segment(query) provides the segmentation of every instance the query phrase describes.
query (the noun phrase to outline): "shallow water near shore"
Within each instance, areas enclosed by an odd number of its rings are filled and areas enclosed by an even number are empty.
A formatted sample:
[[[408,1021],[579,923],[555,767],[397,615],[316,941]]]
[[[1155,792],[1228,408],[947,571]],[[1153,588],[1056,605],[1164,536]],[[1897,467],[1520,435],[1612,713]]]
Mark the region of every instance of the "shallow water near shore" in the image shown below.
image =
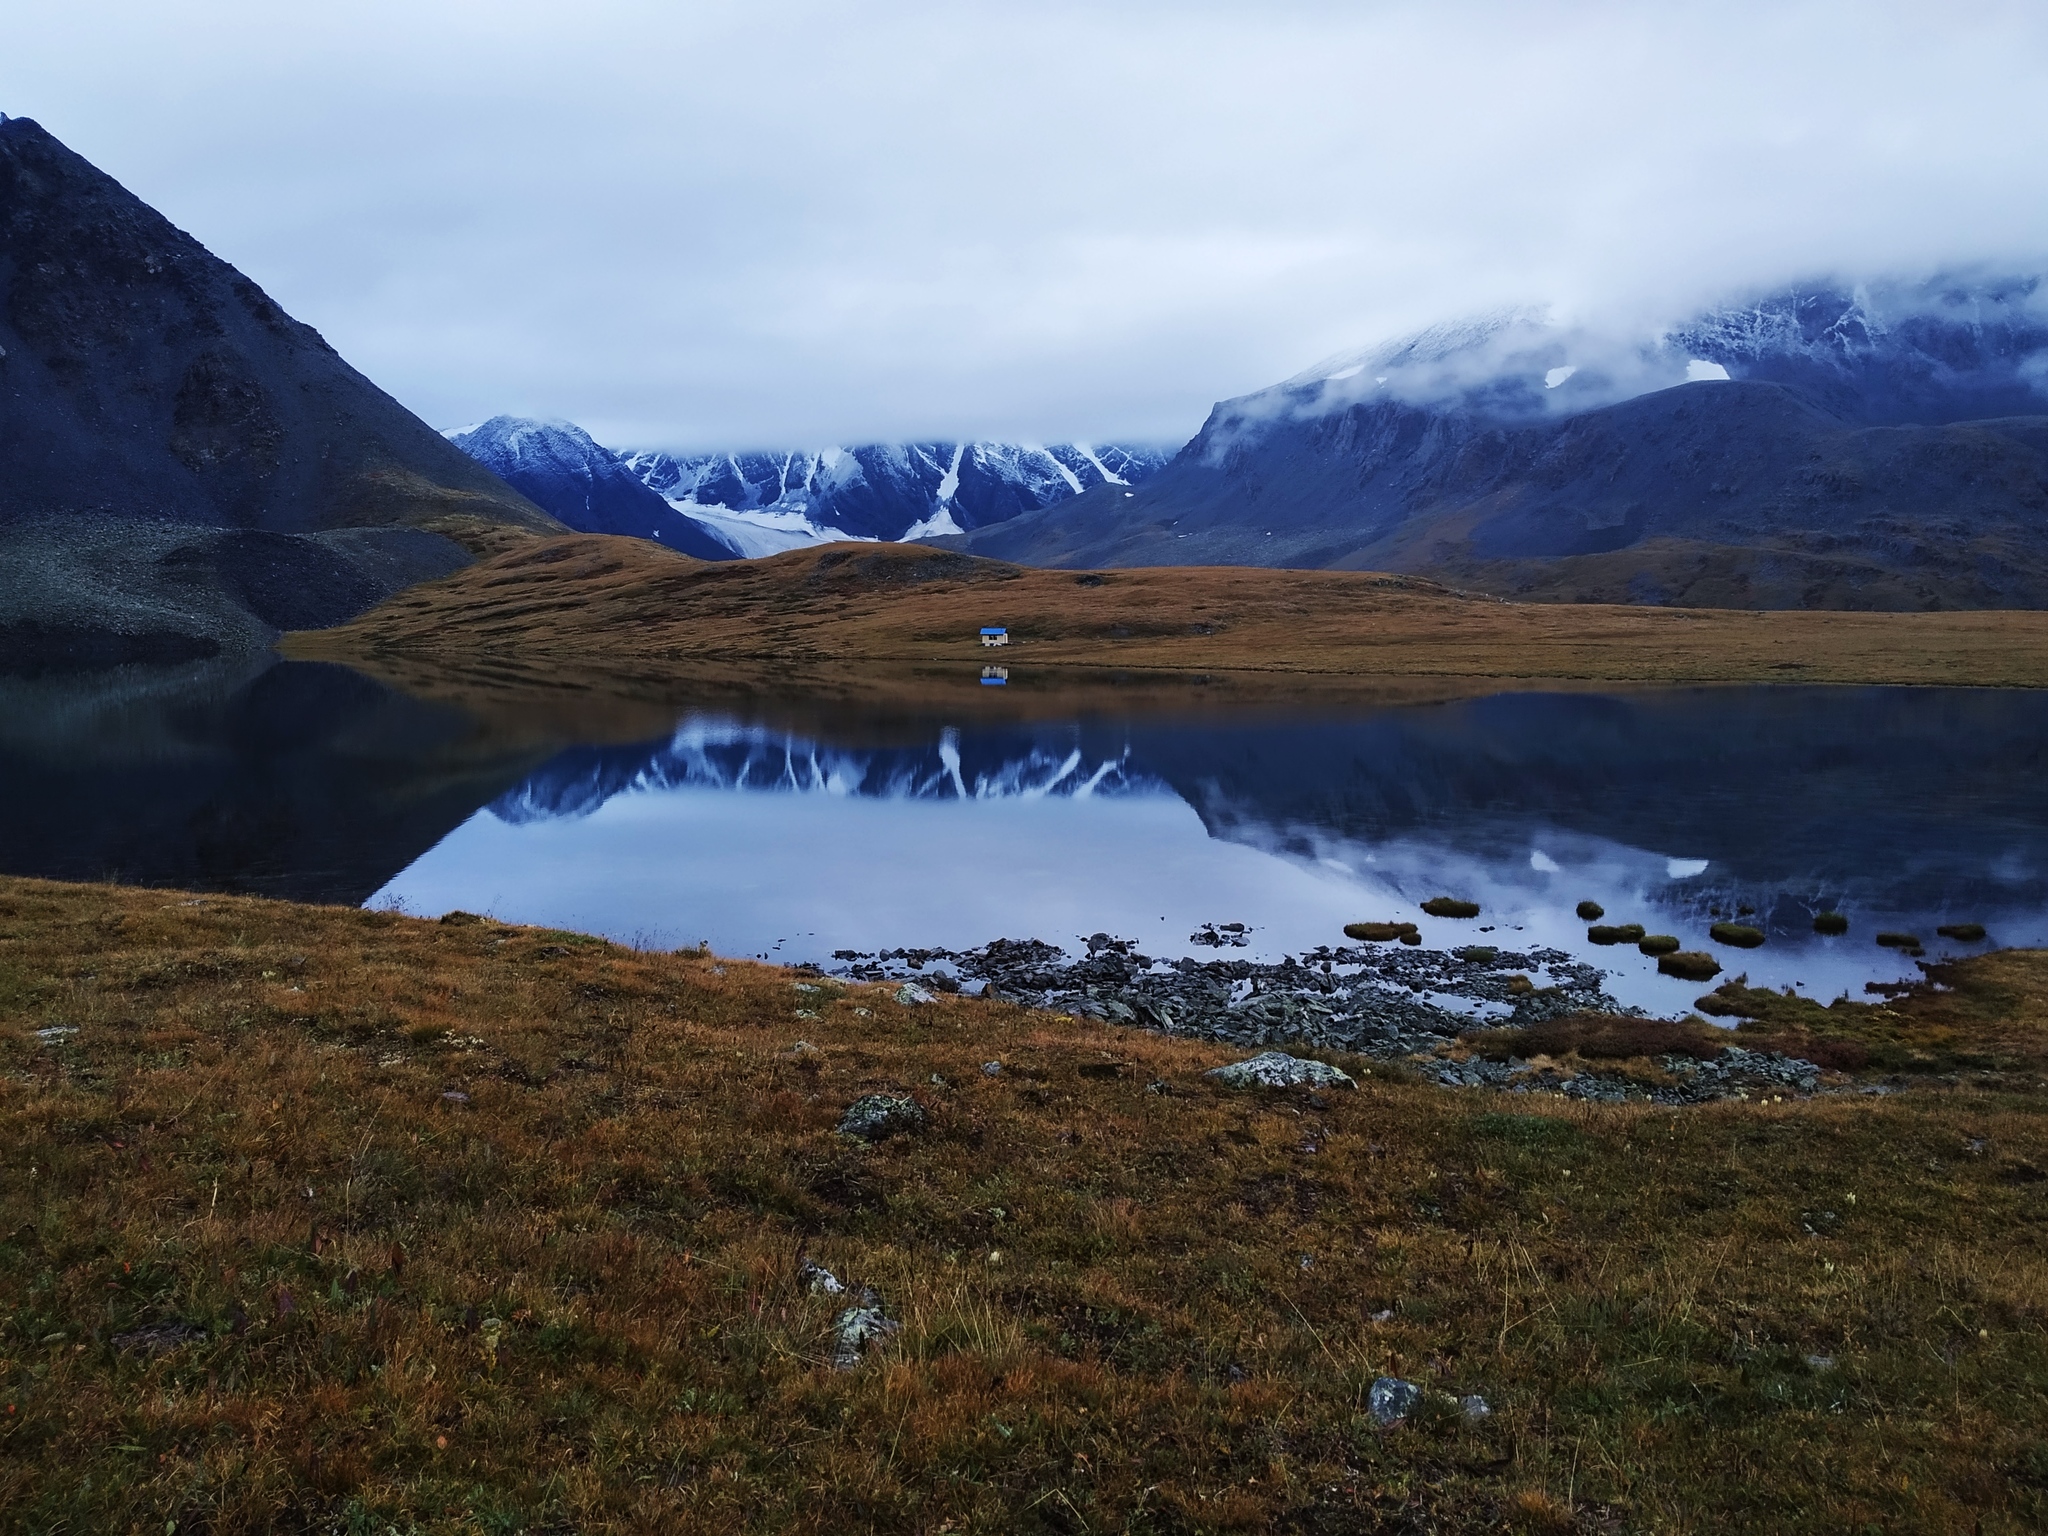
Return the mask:
[[[1591,944],[1578,902],[1718,954],[1729,975],[1826,999],[1919,974],[1912,958],[1872,942],[1882,929],[1918,933],[1932,956],[1969,949],[1935,937],[1940,923],[1984,922],[1992,944],[2048,942],[2048,806],[2035,788],[2048,761],[2048,699],[1977,691],[1714,688],[1603,694],[1538,692],[1281,720],[1082,717],[1015,725],[900,720],[883,746],[708,712],[688,715],[659,743],[565,754],[457,830],[371,898],[429,914],[459,907],[662,946],[704,942],[717,952],[833,966],[835,952],[974,947],[1002,937],[1043,939],[1078,953],[1093,932],[1134,940],[1147,956],[1271,960],[1342,942],[1346,921],[1413,920],[1426,946],[1557,950],[1602,968],[1615,1001],[1661,1013],[1685,1010],[1703,987],[1664,976],[1632,945]],[[1712,944],[1707,929],[1724,916],[1765,930],[1766,944],[1746,951]],[[1417,904],[1441,893],[1479,902],[1474,920],[1429,918]],[[1816,936],[1814,913],[1848,914],[1848,936]]]
[[[1044,940],[1080,955],[1091,933],[1132,940],[1145,956],[1269,961],[1343,943],[1347,921],[1415,921],[1427,949],[1549,950],[1600,968],[1613,1001],[1657,1013],[1685,1012],[1706,986],[1665,977],[1631,945],[1592,945],[1577,903],[1714,953],[1730,976],[1826,999],[1919,974],[1913,957],[1873,943],[1882,929],[1919,934],[1929,959],[1985,947],[2048,944],[2048,696],[2020,691],[1780,687],[1522,691],[1430,702],[1236,712],[1152,695],[1130,712],[1099,692],[1073,712],[990,713],[976,668],[920,705],[800,707],[767,693],[636,719],[631,740],[579,741],[560,724],[423,702],[336,666],[285,664],[255,675],[41,681],[0,732],[0,856],[9,872],[196,886],[390,906],[429,916],[460,909],[639,943],[844,968],[847,952],[973,948],[999,938]],[[1714,945],[1707,928],[1722,917],[1764,930],[1760,949]],[[1417,904],[1442,893],[1479,902],[1475,920],[1431,919]],[[1984,923],[1982,946],[1937,939],[1938,924]],[[1847,914],[1846,937],[1815,936],[1814,913]]]

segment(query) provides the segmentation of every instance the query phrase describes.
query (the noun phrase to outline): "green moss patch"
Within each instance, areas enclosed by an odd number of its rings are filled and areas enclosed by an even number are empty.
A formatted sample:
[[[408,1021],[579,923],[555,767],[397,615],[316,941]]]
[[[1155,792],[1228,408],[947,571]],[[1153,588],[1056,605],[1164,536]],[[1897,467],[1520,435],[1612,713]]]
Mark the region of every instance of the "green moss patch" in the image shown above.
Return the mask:
[[[1620,925],[1596,925],[1589,928],[1587,936],[1589,941],[1597,945],[1608,946],[1627,943],[1638,943],[1646,937],[1646,931],[1641,924],[1624,924]]]
[[[1403,922],[1359,922],[1345,925],[1343,932],[1349,938],[1363,942],[1388,942],[1405,939],[1414,934],[1419,940],[1419,931],[1415,924]]]
[[[1658,970],[1662,974],[1685,980],[1705,981],[1720,973],[1722,968],[1715,956],[1705,952],[1678,951],[1658,957]]]

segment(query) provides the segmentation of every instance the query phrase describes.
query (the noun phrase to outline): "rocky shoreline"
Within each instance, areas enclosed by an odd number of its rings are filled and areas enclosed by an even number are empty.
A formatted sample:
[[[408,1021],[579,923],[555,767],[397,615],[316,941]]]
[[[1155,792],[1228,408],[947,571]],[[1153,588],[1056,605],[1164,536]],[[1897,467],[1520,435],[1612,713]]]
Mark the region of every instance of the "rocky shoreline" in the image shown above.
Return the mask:
[[[1707,1061],[1678,1056],[1660,1058],[1653,1082],[1633,1073],[1537,1060],[1488,1061],[1460,1047],[1460,1037],[1476,1029],[1523,1027],[1577,1014],[1648,1017],[1605,991],[1605,972],[1556,949],[1478,945],[1436,950],[1399,944],[1320,947],[1272,963],[1230,958],[1157,960],[1141,952],[1134,941],[1096,933],[1080,956],[1040,939],[1001,939],[973,950],[909,949],[835,952],[833,974],[855,982],[908,982],[938,992],[991,995],[1029,1006],[1253,1049],[1287,1046],[1348,1052],[1395,1064],[1444,1086],[1552,1094],[1591,1101],[1684,1104],[1823,1092],[1822,1069],[1809,1061],[1732,1046]],[[1242,942],[1232,928],[1206,928],[1193,938],[1219,950]]]

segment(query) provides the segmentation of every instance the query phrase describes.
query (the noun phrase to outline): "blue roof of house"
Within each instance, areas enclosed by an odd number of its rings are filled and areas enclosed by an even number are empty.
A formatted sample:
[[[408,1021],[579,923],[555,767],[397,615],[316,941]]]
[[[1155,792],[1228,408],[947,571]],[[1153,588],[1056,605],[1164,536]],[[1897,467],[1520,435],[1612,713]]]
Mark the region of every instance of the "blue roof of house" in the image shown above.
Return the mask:
[[[983,627],[979,632],[984,635],[1005,634],[1007,629],[998,625],[993,627]]]

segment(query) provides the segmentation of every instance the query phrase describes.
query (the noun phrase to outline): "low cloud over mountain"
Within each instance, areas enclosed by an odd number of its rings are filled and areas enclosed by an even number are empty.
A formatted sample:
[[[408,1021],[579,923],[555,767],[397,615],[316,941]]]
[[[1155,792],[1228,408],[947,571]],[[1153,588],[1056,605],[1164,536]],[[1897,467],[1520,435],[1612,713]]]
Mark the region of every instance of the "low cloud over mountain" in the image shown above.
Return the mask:
[[[1132,495],[1095,493],[952,541],[983,555],[1056,565],[1237,563],[1415,571],[1514,595],[1769,606],[2048,606],[2048,292],[2038,278],[1967,275],[1916,283],[1811,285],[1708,311],[1644,337],[1512,310],[1331,360],[1272,388],[1217,405],[1197,437]]]

